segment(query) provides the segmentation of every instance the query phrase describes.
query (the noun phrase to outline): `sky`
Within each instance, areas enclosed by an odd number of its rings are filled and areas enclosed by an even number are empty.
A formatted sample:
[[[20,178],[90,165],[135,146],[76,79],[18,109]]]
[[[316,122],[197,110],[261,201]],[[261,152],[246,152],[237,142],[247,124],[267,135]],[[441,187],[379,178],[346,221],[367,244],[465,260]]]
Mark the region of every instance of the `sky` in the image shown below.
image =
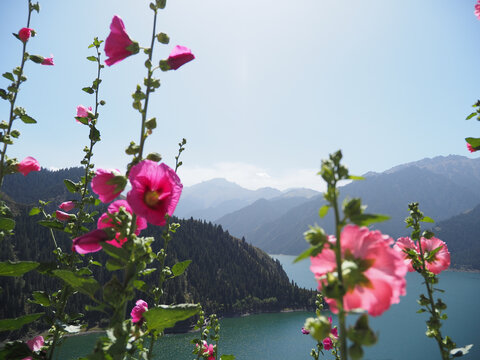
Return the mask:
[[[188,139],[179,174],[186,187],[219,176],[251,189],[267,186],[283,189],[294,187],[324,188],[321,178],[316,176],[322,159],[340,148],[350,172],[357,175],[372,171],[381,172],[394,166],[428,157],[455,154],[472,157],[466,149],[464,138],[478,135],[480,128],[476,120],[464,121],[480,95],[476,71],[480,62],[480,21],[473,15],[475,0],[295,0],[254,0],[232,1],[210,0],[168,0],[166,9],[159,12],[157,32],[166,32],[172,41],[167,45],[155,44],[154,61],[165,59],[176,44],[189,47],[197,58],[176,71],[156,73],[163,84],[151,97],[148,116],[157,118],[158,127],[147,141],[147,152],[161,153],[164,162],[173,167],[180,139]],[[54,57],[55,66],[50,67],[27,63],[25,70],[28,80],[21,89],[17,103],[39,122],[35,125],[15,124],[21,136],[6,154],[19,159],[33,155],[44,168],[56,169],[80,165],[83,147],[88,144],[88,128],[75,122],[76,105],[93,106],[94,98],[80,89],[90,84],[96,74],[96,65],[84,58],[95,54],[88,46],[95,36],[106,39],[113,14],[121,17],[131,38],[147,48],[151,38],[153,15],[146,0],[90,0],[74,1],[40,0],[41,11],[32,15],[31,27],[39,34],[28,42],[29,53]],[[98,126],[103,138],[93,151],[96,168],[116,168],[124,171],[130,159],[123,151],[131,141],[139,142],[141,118],[131,106],[131,94],[145,76],[145,54],[140,53],[103,70],[100,97],[107,102],[100,110]],[[11,35],[26,25],[27,0],[0,0],[0,72],[10,71],[20,63],[21,43]],[[5,100],[0,105],[0,120],[8,120],[9,108]],[[8,80],[0,78],[0,88],[8,86]]]

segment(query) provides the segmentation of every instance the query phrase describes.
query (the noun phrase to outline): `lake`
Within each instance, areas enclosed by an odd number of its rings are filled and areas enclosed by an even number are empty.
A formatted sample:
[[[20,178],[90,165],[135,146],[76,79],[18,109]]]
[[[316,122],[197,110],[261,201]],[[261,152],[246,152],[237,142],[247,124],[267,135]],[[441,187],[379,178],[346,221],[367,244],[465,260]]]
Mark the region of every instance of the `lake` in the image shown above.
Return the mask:
[[[300,330],[306,318],[315,315],[307,312],[291,312],[253,315],[243,317],[222,319],[219,348],[220,354],[234,354],[237,360],[257,359],[268,360],[302,360],[313,359],[308,355],[316,343],[310,336],[301,334]],[[416,301],[420,293],[424,293],[424,286],[419,275],[415,273],[407,273],[407,295],[401,298],[401,302],[393,306],[379,318],[370,317],[371,328],[379,333],[379,341],[375,346],[365,349],[364,359],[379,360],[421,360],[440,359],[436,341],[425,337],[427,315],[415,313],[420,308]],[[460,346],[475,344],[465,359],[480,359],[480,273],[472,273],[448,271],[441,274],[438,287],[447,291],[443,294],[437,293],[448,306],[446,311],[449,317],[442,328],[442,334],[450,336]],[[165,335],[155,346],[156,353],[155,360],[174,360],[193,359],[191,341],[197,334]],[[92,347],[98,334],[88,334],[68,338],[55,358],[63,360],[69,360],[88,354]],[[290,278],[303,287],[315,288],[316,284],[310,271],[308,260],[295,264],[291,264],[295,256],[271,255],[280,261]]]

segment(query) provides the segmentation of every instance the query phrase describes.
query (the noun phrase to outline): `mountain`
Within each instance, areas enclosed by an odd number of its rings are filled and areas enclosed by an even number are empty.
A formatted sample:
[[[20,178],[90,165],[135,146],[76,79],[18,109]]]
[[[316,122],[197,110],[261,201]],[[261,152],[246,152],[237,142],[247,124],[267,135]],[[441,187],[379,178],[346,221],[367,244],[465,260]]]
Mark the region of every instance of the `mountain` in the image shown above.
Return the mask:
[[[473,209],[446,220],[438,222],[433,228],[436,237],[446,242],[448,248],[451,254],[451,259],[452,267],[466,270],[471,269],[480,270],[480,208],[480,204]]]
[[[172,266],[176,261],[193,260],[184,275],[167,282],[165,286],[165,303],[200,302],[208,313],[215,312],[220,315],[242,314],[247,312],[278,311],[287,308],[314,308],[314,292],[299,288],[295,283],[291,282],[279,263],[263,251],[243,241],[233,237],[220,226],[203,221],[173,219],[182,225],[173,236],[168,248],[167,265]],[[53,245],[49,229],[36,224],[42,215],[28,216],[31,206],[6,200],[15,215],[16,224],[15,235],[0,242],[0,261],[11,260],[32,260],[46,262],[53,260]],[[17,317],[27,312],[43,311],[27,301],[33,291],[42,290],[52,293],[61,287],[57,280],[32,271],[21,278],[0,277],[0,286],[2,290],[2,306],[0,310],[0,319]],[[83,174],[76,168],[54,172],[44,171],[40,173],[31,173],[26,178],[18,174],[10,176],[9,182],[5,189],[8,193],[2,197],[14,198],[13,194],[22,194],[23,203],[35,203],[30,194],[31,190],[45,200],[55,199],[55,206],[69,198],[70,194],[63,191],[63,177],[76,181]],[[156,240],[152,246],[154,252],[160,252],[162,228],[151,226],[142,232],[142,236],[154,236]],[[80,294],[71,301],[71,309],[82,313],[89,300]],[[71,241],[63,232],[55,232],[56,241],[65,252],[70,252]],[[113,274],[104,268],[92,267],[97,279],[102,283],[106,283]],[[86,319],[93,325],[103,321],[100,313],[89,312]],[[106,256],[101,251],[85,257],[85,263],[91,258],[105,264]],[[38,189],[29,189],[30,184],[49,184],[48,197]],[[15,339],[19,334],[12,334],[8,335]],[[155,279],[159,276],[155,273],[150,278]]]
[[[217,178],[200,183],[183,189],[181,200],[176,210],[176,216],[183,218],[190,218],[213,221],[251,204],[260,199],[270,199],[278,197],[297,197],[308,198],[319,194],[315,190],[301,188],[297,189],[289,189],[283,192],[279,190],[267,187],[254,190],[248,190],[234,183],[223,179]]]
[[[458,156],[449,156],[426,159],[393,168],[383,173],[365,173],[365,180],[353,182],[340,188],[341,202],[346,197],[361,197],[364,204],[368,205],[367,212],[385,214],[391,216],[390,220],[383,223],[375,224],[375,228],[395,238],[409,233],[403,222],[407,215],[407,206],[409,202],[419,201],[421,210],[427,215],[438,221],[444,220],[473,208],[480,203],[480,186],[473,186],[474,182],[480,183],[480,161]],[[329,213],[323,220],[318,217],[318,209],[325,203],[322,196],[317,196],[290,209],[275,219],[271,212],[265,212],[265,222],[258,220],[250,227],[251,220],[247,215],[248,211],[235,212],[236,217],[234,225],[235,234],[244,234],[247,241],[272,254],[297,254],[306,249],[307,245],[302,235],[309,225],[317,223],[331,234],[333,229],[333,219]],[[261,217],[261,211],[255,212],[249,209],[257,217]],[[232,225],[225,222],[224,226],[228,231]],[[268,208],[268,204],[262,204],[263,208]]]

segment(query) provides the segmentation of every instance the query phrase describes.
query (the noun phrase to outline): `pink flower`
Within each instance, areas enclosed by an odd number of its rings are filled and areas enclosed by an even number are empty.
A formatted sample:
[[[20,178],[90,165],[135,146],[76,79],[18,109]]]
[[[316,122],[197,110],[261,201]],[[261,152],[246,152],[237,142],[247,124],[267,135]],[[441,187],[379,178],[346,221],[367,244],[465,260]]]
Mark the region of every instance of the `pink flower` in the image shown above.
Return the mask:
[[[144,319],[143,318],[142,314],[146,311],[148,310],[148,304],[144,301],[140,299],[136,301],[136,305],[132,310],[130,314],[132,319],[132,322],[135,323],[139,322]]]
[[[40,351],[44,344],[44,338],[41,336],[36,336],[35,338],[27,341],[27,345],[31,351],[35,352]],[[30,356],[28,357],[21,359],[23,360],[32,360],[32,357]]]
[[[305,327],[302,327],[301,332],[306,335],[310,333],[310,331],[309,330],[304,328]]]
[[[480,0],[479,0],[475,6],[475,8],[474,13],[476,17],[480,20]]]
[[[434,237],[427,239],[422,237],[420,240],[423,253],[426,260],[425,267],[434,274],[439,274],[450,266],[450,255],[446,243],[439,239]],[[417,254],[419,260],[421,260],[419,246],[413,242],[410,238],[406,237],[407,238],[399,238],[395,244],[394,249],[400,252],[404,258],[404,260],[408,267],[408,271],[414,271],[411,263],[412,261],[405,252],[410,249],[414,250]],[[442,248],[434,255],[433,259],[427,260],[428,254],[440,247]]]
[[[97,223],[97,228],[115,227],[115,224],[113,224],[112,220],[107,213],[114,214],[119,212],[121,206],[128,212],[132,215],[132,210],[130,206],[126,200],[117,200],[109,205],[107,212],[101,215]],[[136,227],[135,234],[139,235],[141,231],[147,227],[147,221],[143,218],[137,215],[136,220]],[[117,247],[121,247],[127,240],[127,238],[121,238],[119,232],[114,239],[106,242]]]
[[[69,211],[73,209],[76,205],[75,202],[71,201],[66,201],[68,202],[64,202],[59,205],[59,208],[65,211]]]
[[[40,171],[41,168],[38,162],[35,158],[31,157],[26,157],[25,159],[20,162],[17,166],[17,170],[25,176],[29,174],[32,171]]]
[[[20,29],[18,35],[18,36],[22,42],[26,43],[28,41],[32,34],[33,29],[23,27],[25,28]]]
[[[93,114],[91,113],[92,111],[92,107],[88,107],[88,108],[82,105],[78,105],[77,108],[77,113],[76,118],[86,118],[90,121]],[[80,123],[81,122],[77,119],[75,120]],[[90,116],[89,114],[90,112]]]
[[[107,203],[113,200],[120,195],[124,188],[125,183],[121,184],[122,177],[119,170],[113,169],[109,170],[101,169],[97,169],[95,176],[92,180],[91,185],[93,192],[97,194],[102,202]]]
[[[127,195],[127,200],[131,207],[134,213],[146,219],[149,223],[162,226],[166,224],[165,215],[172,215],[179,200],[183,186],[175,172],[165,164],[159,164],[150,160],[144,160],[132,167],[129,175],[129,179],[133,189]]]
[[[166,61],[171,69],[175,70],[177,69],[186,63],[194,59],[196,57],[192,54],[191,50],[186,47],[177,45],[172,51]]]
[[[332,349],[333,347],[333,342],[331,338],[329,337],[326,338],[322,340],[324,341],[322,341],[324,349],[328,351]]]
[[[472,153],[477,151],[479,150],[475,148],[469,143],[467,143],[467,149]],[[480,4],[477,4],[477,6],[480,6]]]
[[[102,249],[101,243],[109,239],[108,235],[105,231],[100,229],[97,229],[92,231],[74,239],[73,240],[72,250],[80,254],[84,254],[98,251]]]
[[[367,228],[354,225],[346,225],[341,234],[342,257],[344,265],[349,266],[350,274],[343,274],[346,281],[347,291],[344,297],[344,307],[346,311],[357,309],[363,309],[373,316],[381,315],[385,311],[393,304],[399,302],[400,295],[406,295],[406,284],[405,277],[407,270],[401,255],[390,247],[393,239],[376,231],[371,231]],[[321,290],[326,281],[324,277],[327,273],[337,272],[334,250],[326,247],[321,253],[311,259],[311,270],[319,282],[319,290]],[[334,313],[338,312],[336,300],[325,297],[326,301]],[[334,237],[329,237],[329,242],[333,245],[336,241]]]
[[[335,327],[331,330],[331,334],[336,338],[338,338],[338,329],[339,328]]]
[[[53,56],[49,57],[51,58],[44,58],[42,62],[41,61],[41,65],[49,65],[53,66],[54,64],[53,60]]]
[[[208,355],[208,360],[215,360],[214,352],[214,348],[212,344],[208,344],[204,339],[202,342],[202,354],[205,355],[203,356]]]
[[[121,18],[115,15],[112,20],[110,27],[111,31],[105,42],[105,52],[108,58],[105,62],[108,66],[110,66],[122,60],[131,55],[139,52],[139,46],[137,42],[132,41],[126,32],[124,24]]]
[[[56,218],[61,221],[65,221],[69,220],[71,215],[65,212],[58,210],[56,210]]]

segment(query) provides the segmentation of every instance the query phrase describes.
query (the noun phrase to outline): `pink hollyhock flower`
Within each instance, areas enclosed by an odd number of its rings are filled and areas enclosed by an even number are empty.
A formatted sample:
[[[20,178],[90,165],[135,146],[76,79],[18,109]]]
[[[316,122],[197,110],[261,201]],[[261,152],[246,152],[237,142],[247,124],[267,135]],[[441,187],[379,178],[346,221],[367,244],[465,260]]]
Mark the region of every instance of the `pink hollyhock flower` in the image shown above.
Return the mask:
[[[136,301],[136,305],[132,310],[130,314],[131,316],[133,324],[139,322],[144,319],[143,318],[142,314],[146,311],[148,310],[148,304],[143,300],[140,299]]]
[[[344,297],[344,307],[346,311],[357,309],[363,309],[373,316],[381,315],[385,311],[394,303],[398,303],[400,295],[406,295],[406,282],[405,277],[407,270],[401,255],[390,247],[393,239],[376,231],[371,231],[367,228],[354,225],[346,225],[343,230],[341,236],[342,257],[345,264],[352,263],[350,276],[343,275],[345,279],[360,279],[355,282],[351,281],[346,283],[347,291]],[[334,251],[326,247],[321,253],[311,259],[311,270],[319,282],[319,291],[326,282],[324,276],[328,273],[337,271]],[[335,299],[325,298],[333,313],[338,313]],[[336,239],[330,235],[329,240],[331,244],[335,244]]]
[[[125,184],[124,182],[122,187],[119,181],[116,181],[116,176],[117,178],[121,177],[120,171],[115,169],[106,170],[104,169],[97,169],[95,176],[92,180],[91,185],[93,192],[97,194],[102,202],[107,203],[113,200],[120,195],[124,188]]]
[[[306,335],[310,333],[310,331],[309,330],[304,328],[305,327],[302,327],[301,332]]]
[[[65,211],[69,211],[73,209],[76,205],[75,202],[71,201],[66,201],[68,202],[64,202],[59,205],[59,208]]]
[[[162,226],[166,224],[165,215],[167,214],[171,216],[173,214],[180,197],[183,186],[180,181],[174,170],[164,164],[159,164],[150,160],[144,160],[131,168],[129,179],[133,189],[127,195],[127,200],[135,214],[145,218],[151,224]]]
[[[44,58],[42,62],[41,61],[41,65],[49,65],[53,66],[54,64],[53,60],[53,56],[49,57],[51,58]]]
[[[85,118],[87,118],[89,122],[91,120],[91,116],[88,114],[94,115],[90,112],[92,112],[92,107],[88,107],[88,108],[82,105],[78,105],[77,108],[77,113],[76,117]],[[80,123],[80,122],[77,118],[76,121]]]
[[[212,344],[208,344],[204,339],[202,342],[202,349],[203,355],[208,355],[208,360],[215,360],[214,352],[214,348]]]
[[[338,331],[337,327],[335,327],[331,330],[331,334],[336,338],[338,338]]]
[[[27,341],[27,345],[31,351],[35,352],[40,351],[44,344],[44,338],[41,336],[36,336],[35,338]],[[30,356],[28,357],[21,359],[23,360],[32,360],[32,357]]]
[[[175,70],[177,69],[186,63],[196,58],[195,57],[192,53],[191,50],[186,47],[177,45],[172,51],[166,61],[171,69]]]
[[[69,220],[71,215],[65,212],[58,210],[56,210],[56,218],[61,221],[65,221]]]
[[[112,20],[110,27],[111,31],[105,42],[105,52],[108,58],[105,62],[108,66],[110,66],[122,60],[131,55],[139,52],[139,46],[137,42],[131,40],[126,31],[124,24],[122,20],[119,16],[115,15]]]
[[[324,341],[322,341],[324,349],[328,351],[332,349],[333,347],[333,342],[331,338],[329,337],[326,338],[322,340]]]
[[[476,17],[480,20],[480,0],[479,0],[475,6],[475,8],[474,13]]]
[[[18,35],[18,36],[22,42],[26,43],[28,41],[32,34],[33,29],[23,27],[25,28],[20,29]]]
[[[467,143],[467,149],[472,153],[477,151],[479,150],[475,148],[469,143]],[[478,6],[480,6],[479,4]]]
[[[29,174],[32,171],[40,171],[41,168],[38,162],[35,158],[31,157],[26,157],[26,158],[22,160],[18,165],[17,163],[17,170],[25,176]]]
[[[109,239],[108,235],[105,231],[100,229],[97,229],[92,231],[74,239],[73,240],[72,250],[80,254],[84,254],[98,251],[102,249],[101,243]]]
[[[131,214],[133,213],[130,206],[126,200],[117,200],[109,205],[107,212],[101,215],[97,223],[97,228],[116,227],[111,218],[110,218],[107,213],[114,214],[119,212],[121,206],[122,207]],[[143,218],[137,215],[136,220],[136,227],[135,234],[139,235],[141,231],[147,227],[147,221]],[[127,240],[127,238],[120,238],[120,233],[117,233],[115,239],[106,242],[117,247],[121,247]]]
[[[434,274],[439,274],[450,266],[450,255],[446,243],[437,238],[433,237],[429,239],[422,237],[420,240],[425,259],[430,252],[440,247],[441,248],[430,261],[426,260],[425,267]],[[406,237],[407,238],[399,238],[393,248],[399,251],[404,256],[404,260],[408,267],[408,271],[414,271],[411,262],[411,260],[404,251],[412,248],[417,254],[420,261],[420,250],[418,244],[415,244],[410,238]]]

